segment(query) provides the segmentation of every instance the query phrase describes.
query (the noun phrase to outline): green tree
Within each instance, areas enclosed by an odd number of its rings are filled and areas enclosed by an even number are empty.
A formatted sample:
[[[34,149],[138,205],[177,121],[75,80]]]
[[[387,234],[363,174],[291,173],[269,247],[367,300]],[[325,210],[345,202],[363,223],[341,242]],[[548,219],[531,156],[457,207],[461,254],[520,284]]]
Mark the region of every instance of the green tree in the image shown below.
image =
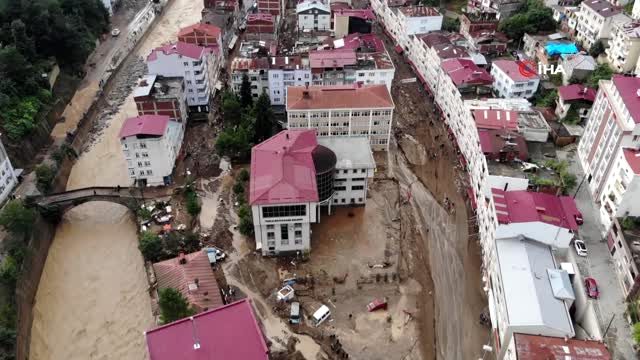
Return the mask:
[[[196,216],[200,213],[201,209],[200,202],[199,204],[198,196],[195,190],[192,186],[188,186],[185,195],[186,199],[186,203],[187,211],[191,216]]]
[[[239,218],[239,222],[238,229],[240,233],[246,236],[251,236],[254,232],[252,217],[250,208],[245,204],[239,207],[237,213]]]
[[[633,5],[634,5],[634,1],[631,1],[624,5],[624,13],[625,13],[630,16],[632,15]]]
[[[24,206],[23,202],[20,200],[10,200],[2,209],[0,213],[0,225],[1,225],[10,232],[14,234],[26,234],[30,232],[33,227],[35,219],[35,211]]]
[[[606,51],[603,42],[599,39],[589,48],[589,53],[592,57],[596,58]]]
[[[553,89],[555,90],[548,91],[544,91],[541,93],[536,95],[535,100],[535,102],[536,106],[543,107],[551,107],[555,104],[557,97],[557,90]]]
[[[228,126],[232,125],[236,125],[240,123],[242,119],[242,106],[237,96],[233,93],[229,91],[225,91],[222,96],[222,112],[224,121]]]
[[[610,80],[613,74],[613,70],[606,64],[599,64],[596,68],[591,74],[585,83],[586,86],[591,87],[597,89],[599,86],[599,80]]]
[[[234,194],[239,195],[240,195],[244,194],[245,190],[244,189],[244,183],[239,181],[238,181],[234,184],[233,189]]]
[[[162,260],[164,253],[162,241],[159,236],[149,231],[145,231],[140,234],[138,247],[143,256],[146,261],[156,262]]]
[[[195,314],[195,310],[190,306],[187,300],[178,290],[171,288],[159,289],[159,297],[160,319],[163,324],[167,324],[172,322]]]
[[[270,99],[267,93],[263,92],[258,98],[254,106],[255,124],[254,142],[257,144],[267,139],[273,135],[274,124],[273,113],[271,107]]]
[[[238,181],[243,182],[249,181],[250,177],[250,175],[249,171],[245,168],[244,168],[240,170],[237,176],[238,180]]]
[[[518,13],[501,21],[498,29],[503,32],[510,38],[519,41],[525,33],[536,33],[544,31],[550,31],[555,30],[557,24],[553,18],[553,11],[549,8],[545,7],[541,0],[529,0]]]
[[[41,105],[40,101],[34,97],[28,97],[12,104],[0,117],[3,121],[2,125],[11,140],[16,141],[23,139],[32,133],[36,126],[35,117],[38,112]]]
[[[420,0],[420,4],[424,6],[435,7],[440,7],[440,0]]]
[[[247,74],[243,74],[242,79],[240,90],[240,102],[243,108],[250,108],[253,103],[253,98],[251,88],[251,83]]]
[[[223,155],[242,159],[247,158],[250,153],[253,135],[249,125],[240,125],[233,128],[228,128],[221,132],[216,141],[215,147],[217,152]]]
[[[47,194],[52,190],[53,182],[55,175],[54,169],[50,166],[45,164],[41,164],[36,167],[35,171],[36,175],[36,183],[37,187],[42,193]]]
[[[442,28],[443,30],[451,32],[459,32],[460,28],[460,21],[458,18],[454,18],[444,17]]]

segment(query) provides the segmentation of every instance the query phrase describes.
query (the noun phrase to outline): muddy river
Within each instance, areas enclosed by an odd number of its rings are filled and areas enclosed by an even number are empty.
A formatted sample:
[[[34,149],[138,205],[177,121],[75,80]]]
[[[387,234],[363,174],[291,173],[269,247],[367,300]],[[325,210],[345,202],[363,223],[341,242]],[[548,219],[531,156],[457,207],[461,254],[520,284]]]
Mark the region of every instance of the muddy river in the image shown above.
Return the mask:
[[[33,360],[108,359],[136,360],[148,358],[143,332],[154,325],[146,276],[141,255],[137,248],[136,227],[132,213],[120,205],[102,202],[90,202],[67,211],[58,229],[47,258],[35,301],[30,353]],[[126,117],[137,115],[131,95],[105,127],[100,138],[78,160],[72,171],[67,184],[68,189],[96,186],[130,185],[117,134]],[[199,21],[203,2],[188,0],[171,0],[162,17],[138,49],[137,55],[144,56],[154,47],[175,39],[179,28]],[[75,108],[89,105],[95,89],[90,86],[79,91],[77,100],[67,110],[82,113]]]

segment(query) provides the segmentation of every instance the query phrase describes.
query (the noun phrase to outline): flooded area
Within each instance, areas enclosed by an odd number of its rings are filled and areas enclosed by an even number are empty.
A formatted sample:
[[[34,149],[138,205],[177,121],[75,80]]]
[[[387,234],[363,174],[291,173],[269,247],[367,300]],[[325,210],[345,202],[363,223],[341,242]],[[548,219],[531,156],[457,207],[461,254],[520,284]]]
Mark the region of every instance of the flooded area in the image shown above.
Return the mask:
[[[68,210],[58,228],[48,255],[35,302],[31,342],[31,359],[65,360],[70,359],[147,359],[147,352],[143,332],[154,326],[147,282],[142,256],[137,248],[137,230],[132,213],[125,207],[115,204],[100,202],[90,202]],[[101,136],[82,154],[73,168],[67,184],[67,190],[93,186],[126,186],[131,184],[117,135],[125,118],[137,115],[133,98],[129,96],[116,114],[112,116],[101,131]],[[178,28],[199,21],[202,3],[186,0],[173,0],[165,10],[161,18],[138,49],[138,55],[144,56],[154,47],[176,38]],[[91,81],[78,91],[65,113],[68,120],[53,132],[62,137],[67,130],[74,127],[93,100],[98,85]]]

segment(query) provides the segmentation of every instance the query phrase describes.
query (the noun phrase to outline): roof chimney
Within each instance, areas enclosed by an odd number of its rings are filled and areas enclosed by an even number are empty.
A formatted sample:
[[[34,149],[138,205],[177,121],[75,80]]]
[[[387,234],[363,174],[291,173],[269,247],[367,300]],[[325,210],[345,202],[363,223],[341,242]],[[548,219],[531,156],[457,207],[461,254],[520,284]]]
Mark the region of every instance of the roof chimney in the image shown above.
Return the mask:
[[[147,79],[141,79],[139,83],[139,86],[146,87],[144,86],[148,86],[148,84],[146,80]]]
[[[286,139],[288,140],[289,138],[289,134],[287,131],[285,134]]]
[[[187,260],[184,253],[182,251],[179,255],[179,264],[183,265],[187,263]]]

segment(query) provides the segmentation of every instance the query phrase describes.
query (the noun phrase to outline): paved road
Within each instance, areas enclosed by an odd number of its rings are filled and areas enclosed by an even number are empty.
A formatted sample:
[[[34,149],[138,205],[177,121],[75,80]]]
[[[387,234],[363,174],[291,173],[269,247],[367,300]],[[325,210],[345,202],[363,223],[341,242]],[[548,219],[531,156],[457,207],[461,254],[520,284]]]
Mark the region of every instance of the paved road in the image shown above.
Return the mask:
[[[610,320],[615,317],[607,335],[608,342],[612,347],[614,358],[628,360],[636,358],[632,346],[632,340],[631,329],[624,314],[626,305],[608,248],[606,241],[603,237],[604,228],[599,219],[598,212],[585,183],[582,185],[575,198],[577,205],[583,215],[584,223],[579,230],[580,236],[586,243],[589,254],[586,258],[579,257],[578,266],[585,277],[590,276],[596,279],[600,287],[601,295],[599,299],[594,301],[600,316],[601,329],[604,332]],[[575,152],[569,153],[558,151],[558,158],[568,160],[570,164],[570,171],[576,175],[579,183],[582,179],[584,174]],[[572,247],[571,251],[575,251]]]

